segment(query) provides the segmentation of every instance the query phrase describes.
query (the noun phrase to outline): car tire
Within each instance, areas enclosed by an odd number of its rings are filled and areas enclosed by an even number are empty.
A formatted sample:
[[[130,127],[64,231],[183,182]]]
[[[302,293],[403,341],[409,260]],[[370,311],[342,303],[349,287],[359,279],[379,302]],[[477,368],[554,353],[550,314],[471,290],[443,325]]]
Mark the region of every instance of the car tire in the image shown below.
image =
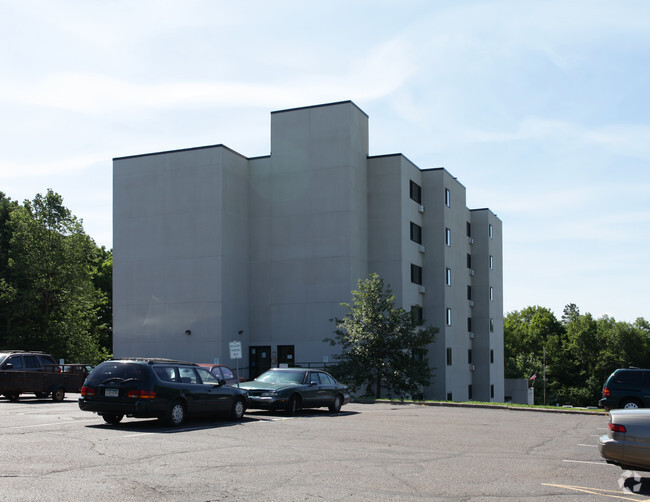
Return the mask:
[[[180,401],[174,401],[171,405],[166,416],[166,420],[167,424],[174,427],[178,427],[184,422],[185,418],[185,409],[184,404]]]
[[[65,392],[63,388],[59,387],[52,392],[52,400],[56,402],[61,402],[64,400],[65,396]]]
[[[245,403],[243,399],[236,399],[233,404],[230,416],[231,420],[242,420],[246,409]]]
[[[120,423],[123,418],[123,415],[115,415],[105,414],[101,416],[105,422],[112,425],[116,425],[116,424]]]
[[[6,393],[5,395],[9,400],[14,402],[18,401],[20,393],[16,392],[8,392],[10,393]]]
[[[296,415],[296,413],[300,410],[301,402],[300,395],[299,397],[296,393],[290,397],[290,398],[287,404],[286,410],[289,415],[292,416]]]
[[[641,408],[643,407],[641,403],[638,400],[630,398],[631,399],[626,399],[621,402],[620,407],[620,408],[625,409],[636,409]]]
[[[329,406],[329,411],[333,413],[339,413],[343,403],[343,399],[341,395],[337,394],[334,401],[332,405]]]

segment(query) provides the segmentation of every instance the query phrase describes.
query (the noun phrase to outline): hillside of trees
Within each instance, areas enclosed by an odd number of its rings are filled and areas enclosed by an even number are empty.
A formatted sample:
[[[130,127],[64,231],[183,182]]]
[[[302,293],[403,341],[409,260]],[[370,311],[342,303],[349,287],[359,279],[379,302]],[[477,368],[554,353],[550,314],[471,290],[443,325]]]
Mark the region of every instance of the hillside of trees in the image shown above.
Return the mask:
[[[643,318],[638,318],[634,323],[620,322],[606,316],[595,320],[590,313],[581,314],[576,304],[567,304],[559,321],[548,308],[533,306],[506,314],[504,321],[505,378],[527,378],[535,388],[535,403],[583,406],[596,406],[601,396],[602,387],[606,379],[615,369],[633,366],[646,368],[650,367],[650,323]]]
[[[10,199],[0,192],[0,348],[45,351],[66,362],[95,364],[109,357],[112,351],[112,252],[97,246],[91,238],[85,234],[81,222],[64,207],[62,197],[49,189],[46,194],[20,204]]]

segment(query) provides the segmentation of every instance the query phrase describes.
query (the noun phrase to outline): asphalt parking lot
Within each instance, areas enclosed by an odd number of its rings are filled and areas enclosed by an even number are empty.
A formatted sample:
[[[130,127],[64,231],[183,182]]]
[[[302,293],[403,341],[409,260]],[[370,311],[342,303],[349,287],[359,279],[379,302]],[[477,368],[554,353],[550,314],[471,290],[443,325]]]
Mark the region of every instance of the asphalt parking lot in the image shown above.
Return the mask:
[[[126,419],[118,426],[107,426],[100,417],[79,410],[74,393],[60,403],[25,398],[16,403],[0,398],[0,428],[2,432],[0,463],[0,500],[23,501],[151,500],[176,501],[266,500],[271,501],[345,500],[376,501],[415,500],[475,501],[500,500],[650,500],[650,473],[627,473],[602,461],[596,448],[597,437],[607,431],[607,415],[537,412],[501,409],[355,403],[344,406],[341,414],[332,416],[327,410],[303,411],[295,417],[256,411],[248,412],[243,422],[194,420],[175,430],[152,420]]]

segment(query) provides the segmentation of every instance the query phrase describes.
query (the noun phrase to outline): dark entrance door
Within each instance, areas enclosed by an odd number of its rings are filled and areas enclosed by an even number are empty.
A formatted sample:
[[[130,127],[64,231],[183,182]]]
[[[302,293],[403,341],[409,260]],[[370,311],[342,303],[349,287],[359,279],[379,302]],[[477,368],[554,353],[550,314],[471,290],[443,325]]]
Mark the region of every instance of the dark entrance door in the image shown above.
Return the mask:
[[[278,366],[285,364],[289,367],[295,367],[295,360],[294,345],[278,345],[277,348]]]
[[[271,346],[249,346],[249,367],[250,379],[253,379],[260,375],[271,368]]]

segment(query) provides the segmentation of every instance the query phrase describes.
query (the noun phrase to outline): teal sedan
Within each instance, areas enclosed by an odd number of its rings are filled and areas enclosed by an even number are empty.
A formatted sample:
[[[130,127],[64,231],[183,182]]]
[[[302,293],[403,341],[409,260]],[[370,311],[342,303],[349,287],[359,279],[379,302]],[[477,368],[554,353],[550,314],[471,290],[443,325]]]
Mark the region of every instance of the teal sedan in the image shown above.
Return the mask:
[[[267,371],[254,380],[240,384],[240,388],[248,393],[249,398],[248,409],[285,410],[291,415],[304,408],[328,407],[332,413],[338,413],[343,405],[349,403],[350,395],[346,386],[341,384],[327,372],[319,370],[300,368],[275,368]]]

